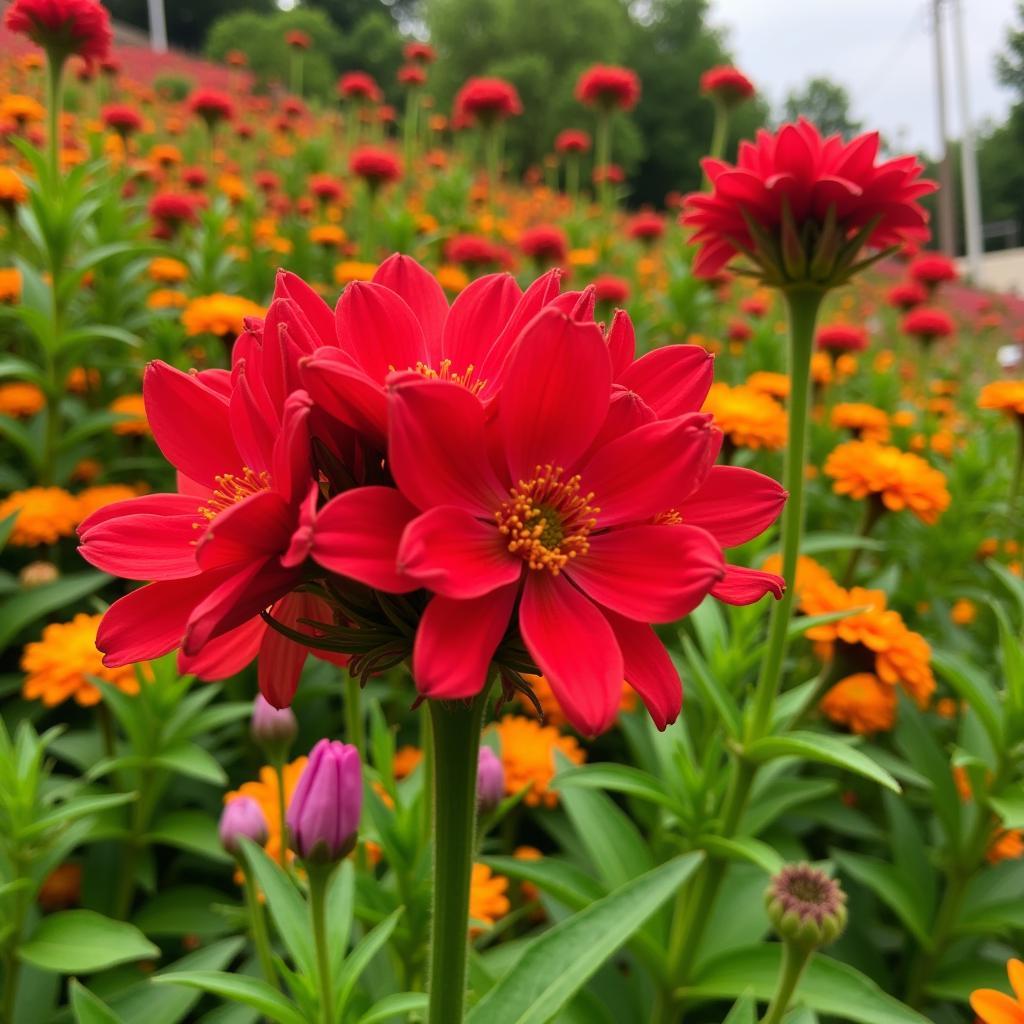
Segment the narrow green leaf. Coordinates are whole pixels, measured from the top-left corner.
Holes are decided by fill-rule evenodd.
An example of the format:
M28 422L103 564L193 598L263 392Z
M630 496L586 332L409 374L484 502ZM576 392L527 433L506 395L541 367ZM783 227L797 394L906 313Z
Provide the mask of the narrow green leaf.
M747 756L756 762L767 761L778 757L793 756L827 764L859 774L897 793L902 792L899 784L891 775L865 754L836 737L827 734L801 731L797 731L780 736L768 736L756 741L747 748Z
M153 984L176 985L195 988L213 995L249 1006L279 1024L307 1024L306 1020L282 994L263 980L243 975L212 971L191 971L162 974L152 979Z
M103 586L111 577L104 573L91 571L69 574L52 583L23 590L0 604L0 650L4 649L22 629L51 612L74 604Z
M92 992L83 986L77 980L72 979L69 988L71 1006L76 1024L124 1024L123 1020Z
M40 968L64 974L87 974L128 962L159 957L160 951L133 925L107 918L91 910L80 909L61 912L43 918L27 942L20 946L18 953L20 960Z
M574 786L619 792L662 806L679 814L680 810L678 802L659 779L637 768L627 765L604 762L599 762L574 767L561 771L553 781L557 789Z
M428 997L421 993L396 993L385 997L378 1002L358 1020L358 1024L381 1024L399 1018L403 1021L407 1020L410 1015L418 1013L425 1016L425 1012L428 1004Z

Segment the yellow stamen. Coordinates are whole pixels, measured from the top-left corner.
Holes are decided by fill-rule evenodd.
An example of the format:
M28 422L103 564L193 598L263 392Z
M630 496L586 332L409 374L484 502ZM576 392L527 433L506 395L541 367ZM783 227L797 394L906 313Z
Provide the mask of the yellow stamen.
M218 476L214 479L218 485L207 500L207 504L199 507L199 514L208 521L214 520L218 514L252 495L270 488L270 475L265 469L258 472L244 466L241 476L226 474ZM196 528L200 528L203 524L196 522Z

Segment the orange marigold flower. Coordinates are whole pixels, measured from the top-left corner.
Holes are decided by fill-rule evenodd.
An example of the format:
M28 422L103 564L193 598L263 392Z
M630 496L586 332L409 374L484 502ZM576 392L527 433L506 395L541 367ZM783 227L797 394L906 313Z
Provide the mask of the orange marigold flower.
M111 484L88 488L80 492L77 496L79 504L79 518L84 521L91 514L99 509L119 501L128 500L137 496L139 492L136 488L123 484Z
M814 593L822 589L836 586L831 574L826 568L809 556L801 555L798 559L794 591L797 598L803 600L805 595L809 593ZM781 574L782 564L781 555L775 554L764 560L762 567L765 571L777 574Z
M29 96L11 93L0 98L0 120L11 120L22 126L32 122L41 122L45 115L45 108L36 100Z
M335 284L344 285L356 281L370 281L377 270L377 265L373 263L356 261L343 261L335 266L333 273Z
M278 775L272 766L266 765L260 769L258 779L245 782L237 790L225 793L225 803L241 797L250 797L258 803L266 819L268 835L264 848L270 858L279 863L281 854L282 828ZM286 812L308 759L305 755L283 766L284 790L284 804ZM295 855L288 851L289 860Z
M445 291L456 294L462 291L469 283L469 275L460 267L448 263L438 268L435 276Z
M151 309L182 309L186 307L189 301L186 295L173 289L156 289L147 297L146 306Z
M471 920L470 931L472 936L478 935L495 924L497 920L509 913L510 905L507 893L509 883L506 877L493 874L489 867L481 863L473 863L471 876L469 916Z
M25 700L41 700L44 705L52 707L72 698L81 706L93 706L101 700L101 692L89 678L96 677L115 686L123 692L133 694L138 692L138 681L132 666L109 668L103 665L102 656L96 646L96 636L102 615L77 614L70 622L50 624L43 629L41 639L26 646L21 657L21 668L27 674L22 688Z
M1015 860L1024 857L1024 830L1018 829L1002 829L993 838L986 853L986 858L990 864L995 864L1005 860Z
M785 445L787 432L787 415L785 410L775 399L751 387L742 385L734 387L724 383L715 383L711 387L702 409L713 414L715 424L735 446L757 449L779 449Z
M183 261L167 257L155 257L150 262L148 268L148 275L153 281L163 284L177 284L186 281L190 273L187 266Z
M0 207L6 207L10 213L15 207L25 202L29 194L28 189L22 178L14 169L6 167L0 167Z
M1003 380L990 383L981 388L978 398L978 406L982 409L1000 410L1024 422L1024 380Z
M973 602L967 599L961 598L956 601L952 607L950 615L953 622L957 625L963 626L970 625L975 619L977 615L977 607Z
M812 354L811 363L811 379L814 384L820 386L828 385L833 381L834 373L832 359L828 352L817 351Z
M492 727L498 736L501 760L504 768L506 793L511 796L529 787L523 801L530 806L556 806L557 795L549 786L556 772L555 755L556 750L573 763L580 764L585 760L584 752L573 737L561 735L555 727L538 724L536 720L520 716L505 716Z
M414 746L408 745L400 748L396 751L393 762L393 772L395 779L400 780L410 775L422 761L422 751Z
M897 511L908 508L925 523L933 525L951 502L944 475L919 456L871 441L850 441L839 445L826 460L824 472L834 480L833 489L838 494L845 494L858 501L876 494L886 509Z
M80 519L78 501L65 490L55 487L36 487L11 493L0 505L0 522L14 513L18 514L9 541L12 546L27 547L56 543L61 537L70 536Z
M108 407L110 412L116 413L129 417L115 423L112 428L114 435L143 435L149 433L148 419L146 415L144 400L142 394L129 394L117 397Z
M45 395L39 387L33 384L22 382L11 382L0 386L0 414L15 418L24 418L32 416L39 412L46 404Z
M534 696L539 704L545 724L561 728L567 725L568 721L550 685L543 675L523 674L523 679L530 684ZM624 682L619 705L620 712L628 712L636 707L636 692ZM521 701L531 714L536 714L536 707L527 697L520 695Z
M247 316L263 317L266 310L247 298L221 293L199 297L190 301L182 314L182 322L188 336L211 334L221 338L227 338L241 334L245 326L244 321Z
M1016 998L992 989L980 989L973 992L970 997L971 1008L978 1016L980 1024L1024 1024L1024 962L1018 959L1010 959L1007 964L1007 974Z
M0 268L0 304L17 304L21 297L21 272L16 268Z
M317 225L309 229L309 240L314 244L327 248L333 248L340 247L346 240L347 236L343 228L337 225L330 224L326 225Z
M889 417L885 411L866 403L852 403L838 403L831 410L830 421L832 428L850 430L861 439L882 442L888 440L890 432L889 427Z
M98 387L100 383L100 375L98 369L79 366L70 369L64 385L68 391L75 394L83 394Z
M866 735L890 730L895 722L897 703L895 688L883 683L873 673L856 673L841 680L826 693L819 705L822 712L832 721L846 726L854 733Z
M758 371L751 374L747 380L747 386L781 401L789 397L790 391L790 380L787 374L768 371Z

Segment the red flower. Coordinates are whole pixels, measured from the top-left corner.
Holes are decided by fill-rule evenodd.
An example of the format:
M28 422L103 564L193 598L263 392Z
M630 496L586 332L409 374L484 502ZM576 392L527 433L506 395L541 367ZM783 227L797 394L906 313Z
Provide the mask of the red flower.
M455 98L454 109L456 118L479 122L486 125L522 114L522 106L517 90L513 84L503 79L494 77L476 77L468 80L460 89Z
M372 188L398 180L402 173L402 167L398 158L388 150L372 146L362 146L352 153L349 163L350 172L366 181Z
M700 92L730 106L735 105L753 96L756 90L752 82L739 70L731 66L716 66L706 71L700 76Z
M413 87L418 87L424 85L427 80L427 74L422 65L416 64L409 64L400 68L397 74L397 80L401 84Z
M231 97L221 92L211 89L199 89L192 93L189 99L189 109L199 116L211 127L222 121L231 119L234 115L235 108Z
M111 104L103 107L101 113L101 119L106 127L115 131L124 136L129 136L143 127L143 121L141 116L133 107L123 104Z
M606 303L610 305L616 305L624 303L628 299L630 292L630 286L628 280L612 275L602 275L594 279L593 284L595 300L600 303Z
M258 188L266 194L269 195L279 190L280 186L280 179L278 175L271 171L266 170L256 171L253 177L254 182Z
M337 84L337 91L342 98L364 102L377 103L381 101L382 97L381 90L372 76L365 72L359 71L352 71L341 75Z
M917 257L910 266L909 271L912 278L917 282L930 290L934 290L937 286L945 282L955 281L958 276L957 267L953 260L939 253L926 253Z
M935 189L934 183L920 179L921 165L912 155L876 164L879 141L878 133L864 134L846 144L838 135L823 139L812 123L802 119L796 124L786 124L777 132L758 131L756 143L742 142L736 166L710 158L701 162L712 185L711 193L690 193L686 198L681 223L696 229L691 242L699 247L693 270L700 277L711 277L742 253L755 263L766 281L775 284L806 280L828 288L849 278L860 266L855 262L863 245L883 249L928 235L927 215L918 200Z
M753 331L750 325L744 320L734 318L729 320L726 332L728 340L733 342L742 343L750 340L753 335Z
M106 59L112 43L109 13L97 0L14 0L6 9L4 26L12 32L24 35L46 50L58 64L76 54L89 62Z
M432 63L436 58L436 53L433 47L426 43L417 41L410 41L403 47L403 55L406 60L419 63L426 64Z
M312 40L308 34L300 30L290 30L285 35L285 41L288 46L297 50L306 50L310 48Z
M629 237L646 242L652 242L662 237L665 230L665 223L662 217L656 213L649 211L642 211L629 219L626 225L626 232Z
M467 234L453 236L445 244L445 260L473 268L486 267L504 263L506 259L506 252L501 246L482 236Z
M862 351L868 347L868 337L866 331L862 328L844 324L832 324L819 327L816 336L816 344L819 349L828 351L847 352Z
M920 306L907 313L902 320L901 328L904 333L914 337L919 341L925 344L929 344L937 339L951 336L954 331L954 323L949 314L942 310L934 307Z
M740 308L743 312L756 319L762 318L768 312L768 304L761 296L749 296L741 300L740 304Z
M153 221L156 222L157 237L171 237L182 225L197 222L196 201L191 195L165 192L154 195L149 201L148 212Z
M341 183L329 175L325 174L315 174L310 176L308 184L309 189L317 199L323 202L336 202L340 201L344 193Z
M620 165L614 164L610 164L603 167L596 167L593 169L592 178L595 184L599 184L605 181L615 184L622 184L625 180L625 173Z
M887 302L896 308L906 311L924 303L927 299L927 291L916 282L910 281L893 286L887 293Z
M541 264L557 264L565 261L568 251L568 241L564 231L559 227L551 225L540 225L523 231L519 239L519 247L523 254Z
M555 139L555 151L561 153L574 153L578 154L588 152L591 147L591 139L589 134L585 131L573 129L567 129L560 132Z
M189 166L182 168L181 174L183 183L189 188L195 191L199 191L205 188L209 180L209 176L205 168L198 166Z
M625 111L631 110L639 100L641 90L640 81L635 72L625 67L604 65L595 65L583 72L578 80L575 89L575 98L584 104L601 107L607 110L618 108Z
M678 675L648 622L672 621L688 613L712 590L745 601L780 588L779 578L745 570L727 572L720 545L744 543L776 519L784 496L777 484L748 470L711 466L721 441L708 416L688 409L702 402L710 380L710 358L694 346L670 346L631 364L631 329L613 326L607 343L595 323L576 320L551 304L525 326L506 361L496 415L488 420L483 403L465 386L412 373L395 374L389 382L389 464L403 496L419 513L403 531L397 557L402 574L436 592L417 629L412 668L419 690L430 698L459 699L479 692L496 649L513 621L532 659L541 668L574 726L589 735L604 731L616 717L623 677L639 692L659 728L674 720L682 703ZM339 515L331 536L351 551L352 538ZM699 365L698 378L682 389L675 369ZM611 388L615 367L625 358L619 389ZM392 523L396 516L390 503L377 518ZM384 552L379 568L393 572L394 564Z

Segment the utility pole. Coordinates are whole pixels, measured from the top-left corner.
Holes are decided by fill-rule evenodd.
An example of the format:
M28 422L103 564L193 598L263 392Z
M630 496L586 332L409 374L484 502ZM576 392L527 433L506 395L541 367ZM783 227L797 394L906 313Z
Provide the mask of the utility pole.
M942 12L943 0L932 0L933 10L933 28L937 83L937 109L940 147L938 207L938 235L939 249L950 257L956 254L956 225L953 186L952 163L949 145L948 118L946 99L946 73L942 26Z
M958 93L961 123L961 171L963 196L966 250L969 277L976 284L980 283L983 251L981 204L974 130L971 117L968 90L968 65L966 51L962 0L951 0L953 12L953 27L954 48L957 65Z
M157 53L167 53L168 46L165 15L164 0L148 0L148 11L150 35L150 45L152 50Z

